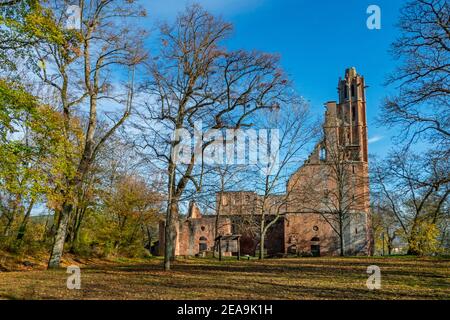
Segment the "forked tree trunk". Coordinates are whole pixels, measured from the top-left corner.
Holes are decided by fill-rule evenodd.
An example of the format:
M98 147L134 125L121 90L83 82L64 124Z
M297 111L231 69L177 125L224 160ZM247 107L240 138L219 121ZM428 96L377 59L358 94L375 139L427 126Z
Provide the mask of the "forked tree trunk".
M77 178L68 182L69 189L82 190L82 185L84 180L90 169L91 164L94 160L94 148L95 144L94 137L97 125L96 120L96 95L90 97L90 108L89 124L86 136L86 141L81 160L77 170ZM64 249L64 245L66 240L68 225L70 221L70 216L72 213L74 207L73 203L66 202L63 206L60 216L58 225L50 258L48 264L48 268L59 268L60 262Z

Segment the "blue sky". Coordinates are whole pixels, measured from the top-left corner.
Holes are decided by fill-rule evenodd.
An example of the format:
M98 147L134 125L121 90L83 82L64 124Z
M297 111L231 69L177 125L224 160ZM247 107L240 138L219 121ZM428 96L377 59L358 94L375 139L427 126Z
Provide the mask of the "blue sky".
M252 49L281 54L283 66L293 80L299 93L311 103L311 107L318 115L324 112L323 102L337 99L336 87L339 76L343 76L346 67L354 66L360 74L364 75L368 86L367 93L367 112L370 144L368 152L382 156L393 146L390 138L395 132L376 125L375 119L379 112L381 103L388 90L383 84L387 74L393 71L397 62L393 60L388 51L390 45L398 36L398 30L395 26L403 0L324 0L320 1L302 0L202 0L196 1L214 14L223 16L226 20L232 22L235 28L234 33L228 44L233 49ZM183 0L149 0L147 4L149 19L153 22L157 20L172 20L178 11L182 10L187 2ZM366 12L368 5L377 4L381 9L381 30L369 30L366 26L366 21L369 16Z

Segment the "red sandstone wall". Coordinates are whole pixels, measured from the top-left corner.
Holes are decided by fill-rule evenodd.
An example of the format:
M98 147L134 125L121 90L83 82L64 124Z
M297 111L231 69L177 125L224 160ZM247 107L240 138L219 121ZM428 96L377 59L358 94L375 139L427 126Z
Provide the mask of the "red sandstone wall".
M196 219L187 219L180 223L180 228L178 233L177 242L176 255L181 255L191 256L199 254L200 242L206 243L207 251L213 251L215 232L215 216L203 216L202 218ZM219 224L219 234L225 235L227 234L231 234L231 224L228 218L221 218Z
M285 253L310 253L312 244L320 244L320 255L335 255L339 254L337 244L338 242L335 234L328 223L320 216L316 214L290 214L286 216L285 223ZM319 243L316 243L311 240L317 236L319 239Z

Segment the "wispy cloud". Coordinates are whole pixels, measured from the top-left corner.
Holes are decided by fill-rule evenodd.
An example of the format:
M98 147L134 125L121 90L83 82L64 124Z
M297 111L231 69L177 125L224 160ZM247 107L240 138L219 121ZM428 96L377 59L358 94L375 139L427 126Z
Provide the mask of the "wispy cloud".
M383 136L377 135L374 136L368 139L368 142L369 144L377 142L383 139Z

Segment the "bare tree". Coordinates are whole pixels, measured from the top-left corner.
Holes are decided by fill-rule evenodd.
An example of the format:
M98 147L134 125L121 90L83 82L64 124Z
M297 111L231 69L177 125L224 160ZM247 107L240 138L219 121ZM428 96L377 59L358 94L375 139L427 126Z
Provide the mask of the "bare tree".
M401 128L398 138L406 142L405 150L391 154L386 161L386 165L379 167L375 173L376 183L384 195L383 203L387 203L389 211L393 212L409 245L409 253L418 253L415 244L423 224L429 223L434 227L437 219L427 219L431 203L438 208L443 208L447 195L445 191L445 177L432 171L440 166L447 166L450 149L450 86L450 6L447 0L415 0L406 2L402 9L398 26L402 34L392 45L392 55L403 63L388 78L387 85L394 85L398 90L397 94L387 97L384 104L381 123L391 125L397 125ZM433 151L422 157L409 153L409 147L420 139L426 139ZM432 209L435 217L439 216L440 209L436 211ZM412 167L418 170L413 172Z
M249 176L248 167L245 165L240 165L232 163L221 164L213 165L208 172L204 174L204 180L201 192L197 194L196 198L200 204L204 206L208 210L213 211L215 216L215 237L217 237L222 226L221 221L223 210L225 193L232 190L239 190L245 187L248 183Z
M133 98L134 69L141 63L145 55L140 48L145 34L138 29L132 29L128 23L129 19L143 16L144 12L132 1L94 0L90 1L80 0L78 4L81 14L79 18L81 23L80 28L65 28L64 24L67 20L66 1L55 1L47 5L58 28L56 34L58 41L39 43L35 49L36 56L35 63L40 67L38 74L42 81L55 89L59 96L60 107L64 118L66 141L73 141L70 128L75 111L85 110L87 114L87 122L83 124L84 134L79 159L75 159L67 152L65 163L77 163L74 172L65 172L65 187L60 190L62 201L58 214L58 225L48 267L59 267L70 217L76 204L76 194L80 194L84 181L99 150L117 129L123 124L130 114ZM114 87L113 83L119 83L121 71L131 74L128 86ZM97 129L100 120L109 120L110 128L101 134ZM102 114L99 108L104 108L108 111Z
M429 228L436 228L436 224L448 215L448 210L445 206L450 193L450 180L448 163L444 164L430 155L420 156L410 153L399 152L391 154L387 160L375 167L372 174L374 186L381 194L386 205L386 209L392 212L400 226L403 235L409 246L408 254L418 254L423 253L418 245L418 238L423 236ZM434 239L427 239L426 241L434 242Z
M410 137L412 142L421 136L427 137L430 141L439 143L444 149L444 157L448 157L450 136L450 86L450 4L445 0L416 0L407 2L402 10L399 25L401 35L392 46L392 51L395 58L402 59L403 63L389 78L387 83L397 85L399 90L397 95L386 99L381 122L402 126L402 138Z
M306 147L317 133L318 126L314 123L307 104L301 100L296 103L281 110L271 111L263 113L260 125L265 128L277 130L277 136L272 138L271 144L264 145L264 141L259 141L259 149L261 153L261 148L267 149L268 160L263 163L258 163L254 178L255 182L255 188L258 194L255 211L256 215L256 220L259 230L259 259L264 259L265 243L266 236L271 227L279 221L287 212L287 208L291 201L295 201L291 194L296 189L286 188L286 183L293 171L296 170L302 154Z
M374 233L375 243L375 248L379 242L384 256L384 249L386 244L388 255L391 255L394 248L394 241L399 238L399 234L400 226L393 212L390 208L389 204L385 202L382 196L376 195L372 195L371 198L373 201L371 207L372 224L372 228ZM377 249L380 250L379 246Z
M188 198L194 201L203 210L202 212L207 215L213 215L215 219L214 226L214 238L222 234L220 233L228 223L226 217L228 212L225 209L224 205L225 203L226 193L232 190L240 190L246 186L250 175L248 172L248 167L245 165L240 165L226 162L221 164L214 164L210 166L206 165L204 170L202 187L199 193L197 192ZM213 256L215 257L216 252L214 249Z
M160 164L166 168L168 201L167 207L165 237L165 270L170 270L170 262L174 256L174 243L176 236L175 222L178 218L178 206L189 184L193 185L196 190L200 190L202 183L202 155L207 147L213 144L213 139L198 139L194 147L195 152L183 156L185 161L180 161L178 155L183 144L191 145L189 139L195 134L200 134L195 124L201 121L203 130L220 130L247 127L252 124L248 121L253 113L262 109L270 109L279 105L282 101L289 84L279 66L277 57L269 54L243 51L229 51L222 47L222 41L231 33L231 25L211 15L198 6L194 5L189 7L178 17L173 25L164 25L160 28L161 40L161 51L149 65L150 82L148 88L150 99L141 113L139 130L144 133L143 146L160 160Z

